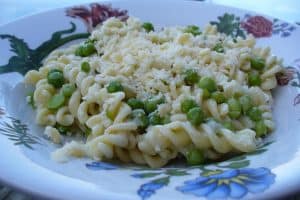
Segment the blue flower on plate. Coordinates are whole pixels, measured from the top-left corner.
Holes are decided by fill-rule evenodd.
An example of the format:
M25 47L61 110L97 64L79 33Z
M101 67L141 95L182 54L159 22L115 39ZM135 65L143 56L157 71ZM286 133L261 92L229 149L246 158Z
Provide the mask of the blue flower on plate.
M89 169L94 170L114 170L119 168L121 167L110 163L109 163L97 161L98 162L86 163L86 167Z
M168 185L170 177L168 176L166 177L165 177L153 180L147 183L141 185L138 191L137 191L139 196L143 199L141 200L145 200L152 196L158 190L167 185Z
M275 176L269 169L261 167L262 168L251 168L233 169L224 171L220 170L212 170L204 171L201 176L193 180L185 181L183 186L180 186L176 188L179 191L188 194L192 194L196 196L200 196L205 197L212 199L221 198L236 198L236 199L244 197L248 192L253 193L257 193L265 191L267 188L275 182Z

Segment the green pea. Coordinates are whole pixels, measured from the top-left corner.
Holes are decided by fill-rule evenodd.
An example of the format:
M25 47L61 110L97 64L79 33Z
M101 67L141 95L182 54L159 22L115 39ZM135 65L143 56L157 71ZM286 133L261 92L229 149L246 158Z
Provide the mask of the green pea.
M248 77L248 84L251 86L260 86L262 81L259 74L255 72L253 72L249 74Z
M85 61L86 62L82 62L81 65L81 71L88 73L90 72L90 64L89 63Z
M81 45L76 49L75 54L77 56L86 57L95 53L96 51L96 49L93 43L94 42L88 41L85 42L85 43Z
M224 49L223 45L221 43L217 43L213 48L213 51L215 51L219 53L224 53L225 50Z
M91 129L92 128L86 127L85 131L83 132L83 136L85 137L89 137L87 136L91 135L92 131Z
M54 71L50 71L47 76L48 83L52 85L56 88L60 88L64 83L64 79L63 72L59 70L52 70Z
M157 102L152 100L146 100L145 105L145 110L147 113L151 113L155 111L157 108Z
M63 94L58 94L54 95L48 102L48 106L47 104L48 109L57 109L63 106L65 101L65 98Z
M55 127L58 131L60 133L64 135L68 134L66 133L70 131L70 127L69 126L65 126L58 124L56 124Z
M187 118L194 126L198 126L199 125L203 122L204 122L205 117L203 112L201 108L199 107L195 107L191 109L190 109L187 114Z
M162 122L162 124L167 124L171 122L170 115L166 115L168 116L164 116Z
M235 130L233 123L230 121L227 121L223 122L224 129L225 128L231 130Z
M218 104L224 103L226 100L226 99L223 93L218 91L214 92L213 92L211 96Z
M123 91L124 89L122 85L119 81L113 81L109 83L107 87L106 87L108 92L111 93L120 92L118 91Z
M152 125L158 125L163 124L163 119L158 113L154 112L150 114L149 117L149 123Z
M186 33L190 33L194 35L195 36L202 34L201 33L199 27L194 25L188 25L184 30L183 32Z
M133 110L131 115L138 127L138 128L143 129L144 129L149 125L149 121L144 111L145 110L139 109L135 109L137 110Z
M145 22L145 24L144 22L142 26L146 31L147 32L154 31L154 29L153 24L149 22Z
M256 123L255 125L256 137L260 137L266 135L267 133L267 128L263 121L261 120L257 122Z
M76 56L80 56L84 57L85 56L84 53L84 46L80 46L76 48L78 49L75 50L75 54Z
M181 104L181 111L184 113L186 113L191 109L198 106L197 105L197 104L194 100L190 99L186 99L182 101Z
M252 101L250 96L246 95L242 96L239 98L239 101L242 107L242 111L245 115L247 113L252 106Z
M260 121L262 118L262 113L260 109L256 107L252 107L247 113L247 114L251 120L256 121Z
M202 151L198 149L194 148L190 150L189 150L186 155L187 164L190 165L200 165L205 163L205 157L203 151Z
M261 58L251 58L250 60L251 68L258 70L262 70L265 66L265 60Z
M144 106L146 113L149 113L147 114L154 112L157 108L158 105L164 103L165 101L164 97L159 97L161 98L153 98L146 100Z
M165 103L165 96L162 96L154 98L156 100L157 104L160 104Z
M207 99L211 97L211 96L210 92L206 89L203 89L203 99Z
M144 105L143 101L140 100L135 98L130 98L129 100L128 98L127 104L133 109L144 109Z
M228 103L229 111L229 116L234 119L238 118L239 117L240 117L242 109L241 105L238 100L237 100L234 98L230 98L227 103Z
M66 97L71 97L73 93L76 89L76 88L74 84L69 84L71 83L63 85L62 90L63 95Z
M184 74L184 80L187 85L193 85L199 81L199 77L198 73L194 70L193 69L189 69L185 71Z
M210 93L215 91L217 90L217 86L214 80L210 77L202 77L199 82L198 85L199 87L203 89L207 89Z
M237 99L239 99L242 95L243 97L243 93L240 91L236 92L234 92L233 97Z

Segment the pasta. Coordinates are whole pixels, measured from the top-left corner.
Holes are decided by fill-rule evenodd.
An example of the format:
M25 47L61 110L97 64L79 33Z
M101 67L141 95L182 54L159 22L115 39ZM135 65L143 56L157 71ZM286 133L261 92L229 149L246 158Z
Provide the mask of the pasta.
M155 31L142 23L139 19L131 17L125 22L112 17L95 29L88 40L64 49L55 50L44 61L40 69L27 72L24 82L35 86L33 99L36 110L36 123L45 126L45 134L55 143L64 143L64 137L69 136L73 137L79 135L81 139L71 140L52 153L52 159L61 162L68 161L70 157L81 157L86 156L96 160L109 160L116 159L121 161L148 165L155 168L163 166L180 155L184 156L190 164L200 164L206 161L219 159L230 153L250 152L256 149L262 137L272 132L276 128L272 118L272 106L273 100L271 90L277 87L275 75L283 69L281 60L271 54L270 48L257 48L253 37L249 35L244 38L236 38L217 32L216 26L209 25L200 32L197 26L177 27L168 27Z

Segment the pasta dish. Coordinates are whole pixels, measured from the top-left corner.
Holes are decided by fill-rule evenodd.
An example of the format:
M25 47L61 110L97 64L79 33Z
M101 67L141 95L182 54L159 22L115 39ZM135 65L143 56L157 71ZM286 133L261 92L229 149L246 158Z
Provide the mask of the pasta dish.
M277 87L275 74L283 70L281 59L271 55L270 48L259 48L255 46L255 39L251 36L233 38L217 31L216 25L208 25L202 29L196 26L154 28L151 23L143 23L139 19L131 17L124 22L112 17L94 29L91 35L86 41L52 52L44 61L41 69L29 71L25 77L25 83L35 85L35 90L27 100L35 106L37 124L45 126L44 134L54 142L63 145L51 154L55 161L64 162L73 157L89 157L96 160L119 160L123 162L131 162L152 167L162 167L182 154L188 164L195 165L222 158L230 153L252 152L265 136L274 130L271 107L273 102L271 90Z

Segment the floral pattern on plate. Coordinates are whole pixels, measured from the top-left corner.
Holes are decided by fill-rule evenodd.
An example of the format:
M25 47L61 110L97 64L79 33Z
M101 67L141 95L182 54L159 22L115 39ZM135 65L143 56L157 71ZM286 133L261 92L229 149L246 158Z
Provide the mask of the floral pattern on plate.
M28 148L32 150L34 150L33 145L36 144L41 144L41 138L37 136L30 133L29 134L29 129L27 125L21 122L21 120L15 118L10 116L7 116L4 111L4 109L0 108L0 134L5 136L10 140L14 142L14 145L23 145Z
M89 5L89 7L85 6L81 6L73 7L66 9L66 15L73 18L77 18L81 19L87 28L88 32L91 32L93 28L102 23L106 20L111 17L115 17L120 19L124 21L128 18L128 14L127 16L128 11L126 10L122 10L115 8L113 8L109 5L100 4L96 3L93 3Z
M263 37L269 37L273 34L274 35L278 35L281 37L286 37L290 36L292 32L296 29L296 27L288 23L280 21L279 19L274 18L272 21L266 18L267 17L259 16L258 15L252 16L247 14L241 23L241 27L243 28L249 33L253 34L256 38Z
M278 35L281 37L286 37L290 36L293 31L296 30L296 26L279 20L275 18L271 20L263 16L246 14L242 19L240 17L233 14L226 13L223 15L218 17L218 21L212 21L211 24L216 25L218 29L218 31L226 34L235 37L239 36L245 38L245 33L252 34L256 38L266 37L270 37L273 35Z
M290 84L293 88L294 87L300 88L300 58L297 59L293 61L292 66L290 66L286 67L285 71L281 73L276 76L278 85L282 86L286 86ZM300 104L300 94L298 94L294 97L293 104L295 106L299 104Z
M262 192L269 188L275 181L276 175L269 169L264 167L254 168L249 168L250 162L249 156L260 154L268 150L263 146L254 152L236 157L221 163L215 163L205 166L199 166L184 168L162 168L157 170L140 167L125 167L115 164L100 162L96 162L86 163L86 168L90 170L118 170L127 169L132 170L131 178L145 180L136 190L137 195L142 199L147 199L158 193L162 188L167 188L172 181L179 177L186 177L185 181L179 183L174 189L178 192L188 195L193 195L198 197L219 198L241 198L251 193L257 193ZM53 50L71 41L88 37L90 33L75 33L76 27L74 23L71 23L71 28L60 31L54 32L49 40L44 42L35 49L30 48L28 44L22 39L12 35L4 34L0 35L0 39L7 39L10 43L11 50L15 55L8 60L8 64L0 67L0 73L17 72L23 74L32 69L38 69L43 59ZM210 23L216 25L219 31L234 37L245 37L245 32L252 33L256 38L278 35L283 38L291 35L296 28L292 25L275 19L270 20L262 16L253 16L246 14L243 18L229 13L225 13L216 20ZM73 18L78 18L82 20L89 31L98 24L100 24L108 18L114 16L124 20L128 18L127 11L110 7L112 6L94 3L87 7L82 6L69 8L66 11L66 15ZM4 109L0 108L0 134L4 135L16 145L23 145L31 149L33 144L40 144L40 138L30 134L26 124L24 124L19 120L12 117L6 117ZM300 87L300 74L297 69L300 69L300 59L296 59L294 67L287 67L285 73L280 74L276 77L279 85L290 85L296 87ZM294 105L300 104L300 93L294 99ZM196 176L192 175L193 170L198 170Z
M211 199L222 198L240 198L244 197L248 193L258 193L262 192L275 182L275 176L269 169L261 167L262 168L250 168L232 169L224 171L220 170L217 170L205 172L205 171L198 177L196 179L185 181L183 185L176 188L177 190L182 192L186 194L190 194L201 197L206 197Z
M146 167L132 167L121 164L119 165L106 162L95 161L90 163L85 164L88 169L97 171L100 170L132 170L134 173L129 176L137 179L148 180L141 184L137 190L137 195L143 200L149 199L150 197L154 195L161 189L168 186L172 181L177 183L176 177L190 177L196 169L198 175L196 179L188 180L184 181L181 185L176 186L176 190L184 194L189 194L206 197L213 199L220 198L241 198L245 196L249 193L257 193L265 191L268 188L275 182L275 175L268 168L247 168L250 164L249 156L257 155L267 151L267 146L273 143L269 142L257 149L256 151L235 157L227 161L200 166L196 166L180 168L167 168L153 169Z

